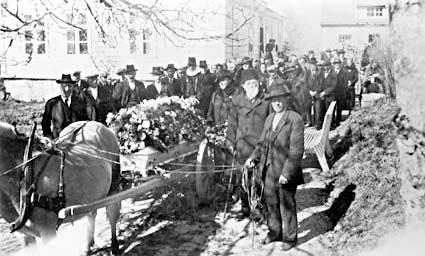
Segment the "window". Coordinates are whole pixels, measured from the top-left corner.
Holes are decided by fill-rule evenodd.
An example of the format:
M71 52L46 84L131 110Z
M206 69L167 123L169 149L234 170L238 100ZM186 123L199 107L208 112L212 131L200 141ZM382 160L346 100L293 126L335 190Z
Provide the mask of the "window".
M383 15L383 11L384 7L380 6L376 7L368 7L367 10L366 15L369 17L373 17L377 16L378 17L382 17Z
M86 14L82 13L78 13L78 14L75 18L73 14L67 14L66 17L68 23L74 24L82 29L72 27L66 31L67 47L67 54L88 54L88 35L87 22L87 18Z
M144 55L149 54L151 50L150 51L150 47L151 31L150 33L149 29L143 29L142 36L142 45L143 53Z
M25 45L25 53L28 54L46 54L46 33L45 26L44 22L42 20L38 21L33 25L29 28L24 31ZM25 21L30 22L32 19L31 15L24 15L24 17Z
M130 29L129 32L130 49L130 54L136 54L138 50L137 44L136 39L137 41L137 34L136 30Z
M351 34L340 34L339 37L338 41L341 43L343 43L351 40L352 36Z

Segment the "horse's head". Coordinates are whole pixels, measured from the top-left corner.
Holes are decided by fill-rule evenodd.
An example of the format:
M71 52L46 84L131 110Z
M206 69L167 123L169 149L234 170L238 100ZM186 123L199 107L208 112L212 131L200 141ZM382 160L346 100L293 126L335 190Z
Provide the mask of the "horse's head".
M27 138L16 130L16 127L8 123L0 122L0 176L4 172L16 165L22 162L23 154L27 140Z

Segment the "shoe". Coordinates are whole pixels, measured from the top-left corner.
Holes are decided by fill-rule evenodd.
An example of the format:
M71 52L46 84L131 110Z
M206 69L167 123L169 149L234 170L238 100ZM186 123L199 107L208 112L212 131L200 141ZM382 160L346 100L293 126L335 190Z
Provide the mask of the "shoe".
M281 250L286 251L287 251L296 246L297 244L297 242L283 242L282 247L281 245Z
M282 239L275 238L269 237L271 236L267 236L261 243L264 245L274 242L279 241Z

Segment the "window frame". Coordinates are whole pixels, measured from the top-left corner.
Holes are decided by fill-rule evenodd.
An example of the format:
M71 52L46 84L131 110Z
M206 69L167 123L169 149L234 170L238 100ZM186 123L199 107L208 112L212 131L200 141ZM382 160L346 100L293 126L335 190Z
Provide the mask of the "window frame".
M81 29L74 27L70 27L66 29L66 55L89 55L89 33L88 16L86 12L78 12L76 13L72 12L66 14L66 19L68 23L75 24L83 29ZM69 46L73 44L73 49L71 52ZM74 19L78 19L76 23L74 23ZM73 35L72 38L67 35ZM85 36L85 40L81 39ZM83 44L86 47L82 47ZM81 33L86 33L84 34Z
M25 28L24 33L24 48L25 54L34 55L34 54L39 55L47 55L48 53L47 48L48 50L47 43L47 27L44 20L39 20L41 21L36 21L36 25ZM26 22L32 21L32 15L24 15L24 18ZM40 53L39 49L41 49L40 46L43 46L44 51ZM31 45L31 51L28 51L27 46ZM44 36L42 36L43 40L40 40L41 34ZM27 35L27 32L31 32Z

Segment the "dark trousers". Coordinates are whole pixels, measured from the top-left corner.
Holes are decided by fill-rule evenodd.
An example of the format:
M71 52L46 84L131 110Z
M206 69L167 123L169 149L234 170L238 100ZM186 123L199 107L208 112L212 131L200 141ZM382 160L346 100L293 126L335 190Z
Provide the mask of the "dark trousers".
M345 103L346 99L344 98L340 98L342 99L337 99L336 101L335 118L334 126L338 126L340 123L342 119L342 111L345 106Z
M292 243L297 241L298 225L297 219L295 195L297 186L295 185L276 186L275 184L270 184L271 181L266 178L265 195L267 210L267 223L269 230L268 236L274 240L281 240L285 242Z
M350 111L354 109L355 105L355 99L356 95L355 94L355 90L353 86L352 88L348 88L347 91L347 106L349 111L350 109Z
M323 124L324 119L326 110L325 108L325 104L324 100L319 99L315 99L314 104L314 115L315 125L317 129L321 129Z

